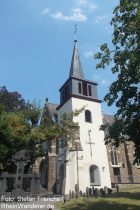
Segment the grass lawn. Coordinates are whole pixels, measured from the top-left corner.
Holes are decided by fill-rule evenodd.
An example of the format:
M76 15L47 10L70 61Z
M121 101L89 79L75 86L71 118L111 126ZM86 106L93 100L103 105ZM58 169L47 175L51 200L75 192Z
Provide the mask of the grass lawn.
M61 203L57 204L57 207L62 210L140 210L140 188L136 188L134 189L128 189L120 190L120 192L116 193L114 193L111 195L107 197L103 198L94 198L96 197L88 198L81 198L68 201L65 204Z

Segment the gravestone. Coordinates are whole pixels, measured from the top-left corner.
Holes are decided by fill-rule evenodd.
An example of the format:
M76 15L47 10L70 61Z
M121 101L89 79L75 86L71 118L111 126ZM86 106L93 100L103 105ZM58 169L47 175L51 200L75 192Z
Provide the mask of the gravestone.
M95 192L94 191L94 187L92 187L92 194L93 196Z
M97 197L101 197L101 194L100 189L97 189Z
M108 187L106 185L104 188L105 194L108 194Z
M1 175L2 180L3 179L0 183L0 187L1 191L0 189L0 195L3 195L4 193L7 189L7 182L6 177L8 173L7 172L3 172Z
M1 177L0 183L0 187L1 187L0 191L0 195L3 195L8 196L9 194L14 197L27 195L34 194L39 194L40 192L40 174L32 173L33 172L24 174L25 170L25 168L31 161L30 155L29 155L28 151L24 150L21 150L15 154L12 158L12 160L16 166L16 173L14 174L10 174L6 172L2 173L0 179ZM8 184L8 182L10 184L10 188Z
M100 189L101 197L105 197L105 192L103 188Z
M89 188L89 195L91 198L92 194L92 188Z
M20 195L24 195L24 191L22 187L23 185L23 179L25 178L29 179L29 176L26 174L25 176L24 172L25 166L30 162L31 162L29 153L27 153L29 152L25 150L21 150L15 154L12 158L12 160L17 167L16 172L16 174L15 179L16 177L15 183L14 190L12 190L12 195L15 196Z
M86 194L88 198L89 196L89 189L90 188L86 187Z
M72 194L70 189L69 191L69 195L70 199L72 198Z

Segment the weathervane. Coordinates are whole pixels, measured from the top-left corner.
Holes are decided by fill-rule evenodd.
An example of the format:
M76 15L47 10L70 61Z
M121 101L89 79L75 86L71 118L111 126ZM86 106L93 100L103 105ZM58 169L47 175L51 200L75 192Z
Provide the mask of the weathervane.
M75 37L75 41L77 41L77 35L76 37L77 33L77 28L78 30L77 24L74 25L75 28L74 33Z

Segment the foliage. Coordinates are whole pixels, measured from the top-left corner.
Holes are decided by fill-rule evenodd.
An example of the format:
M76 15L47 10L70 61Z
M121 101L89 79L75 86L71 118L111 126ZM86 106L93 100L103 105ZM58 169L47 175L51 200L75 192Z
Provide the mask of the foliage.
M40 107L36 102L35 99L31 104L28 100L28 103L26 105L26 109L24 110L25 116L29 122L30 122L32 127L38 126L39 120L41 113L42 109Z
M47 134L48 138L55 138L59 139L60 138L64 140L65 141L65 145L67 145L74 142L76 136L78 131L79 131L79 127L78 122L74 122L74 117L78 116L85 108L85 107L80 108L82 109L77 109L73 111L68 113L64 112L61 116L58 123L56 122L54 122L48 126L47 130Z
M21 113L10 113L3 112L0 116L0 156L1 168L6 167L7 160L9 160L13 154L19 150L20 149L24 149L28 143L30 130L30 127L23 114Z
M22 112L14 113L9 113L3 112L0 116L0 157L1 169L7 169L7 161L10 161L12 156L13 155L18 151L24 149L26 149L30 152L32 160L36 157L41 155L42 153L41 143L45 141L46 141L46 131L36 126L33 127L30 122L26 119L24 114Z
M22 96L16 91L12 92L8 91L6 87L4 86L0 88L0 104L6 112L12 112L24 110L26 106L26 103Z
M110 49L106 43L101 46L99 52L95 56L95 58L100 60L96 67L97 68L104 68L108 65L113 62L115 64L111 69L113 74L116 74L117 78L111 85L109 89L109 93L107 93L104 99L110 107L114 102L117 108L117 112L114 117L115 119L113 125L106 125L102 127L108 134L105 139L106 143L111 141L116 142L118 146L120 142L129 141L133 141L135 145L135 153L136 161L140 161L140 0L120 0L120 4L114 9L113 16L111 23L114 29L112 40L113 49Z
M2 87L0 90L0 170L8 170L10 166L10 161L13 154L20 150L25 149L29 150L32 158L33 159L37 156L41 154L42 150L41 151L40 143L46 140L45 131L38 126L38 122L41 114L41 109L37 104L35 101L32 103L26 102L18 92L10 92L5 88L7 87Z
M21 94L16 91L12 92L8 91L6 87L4 86L0 88L0 112L3 111L5 111L7 114L8 112L13 113L22 112L25 116L26 119L29 120L32 126L37 126L41 111L41 109L39 105L37 104L35 100L31 103L28 101L27 103L24 99L21 95Z
M61 137L66 140L66 142L70 141L74 141L75 134L79 128L78 123L73 122L73 117L76 116L83 111L84 108L79 109L74 111L70 113L63 113L59 122L53 121L52 117L49 112L47 102L45 105L43 111L40 107L34 100L33 103L26 102L18 92L10 92L3 86L0 90L0 170L10 170L10 162L12 157L18 150L27 149L30 153L32 161L37 157L44 155L43 154L42 143L48 140L56 140Z

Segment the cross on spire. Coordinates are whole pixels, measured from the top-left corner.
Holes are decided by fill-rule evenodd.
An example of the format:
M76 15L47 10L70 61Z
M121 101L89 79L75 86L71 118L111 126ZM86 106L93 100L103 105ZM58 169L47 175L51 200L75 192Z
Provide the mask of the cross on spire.
M75 38L75 42L77 42L77 32L78 28L76 23L74 26L75 28L74 32Z

